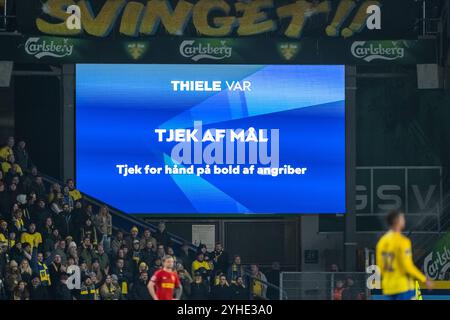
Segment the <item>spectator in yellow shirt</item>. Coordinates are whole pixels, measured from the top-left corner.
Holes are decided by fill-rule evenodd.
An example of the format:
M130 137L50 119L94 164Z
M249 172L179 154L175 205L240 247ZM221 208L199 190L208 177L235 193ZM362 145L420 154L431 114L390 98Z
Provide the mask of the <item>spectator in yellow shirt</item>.
M15 142L14 137L9 137L5 146L1 148L0 149L0 160L5 161L8 159L8 156L13 155L13 149Z
M200 251L197 255L196 260L195 259L192 263L191 271L193 276L195 275L195 271L196 271L202 268L206 271L210 271L211 269L211 264L204 259L204 254L201 252Z
M71 197L72 197L74 201L77 201L82 198L81 192L75 188L75 184L73 179L68 179L67 181L67 185L69 188L69 193Z
M4 220L0 220L0 247L2 246L6 246L8 242L8 229L7 222Z
M266 299L267 287L267 279L265 275L260 271L258 266L256 265L251 265L251 284L250 289L253 299Z
M23 176L23 172L20 166L16 163L15 162L15 158L13 154L12 154L7 157L7 161L3 162L2 163L2 170L4 174L8 174L8 173L12 175L17 174L20 176Z
M36 225L33 223L31 223L28 228L27 232L22 233L20 241L22 244L26 243L30 243L33 249L38 248L39 246L42 242L42 237L41 233L37 232L36 229Z

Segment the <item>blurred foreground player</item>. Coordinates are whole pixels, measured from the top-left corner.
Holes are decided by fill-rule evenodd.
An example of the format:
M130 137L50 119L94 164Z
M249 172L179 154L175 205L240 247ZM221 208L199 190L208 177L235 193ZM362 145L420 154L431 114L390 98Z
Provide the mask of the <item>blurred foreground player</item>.
M162 258L162 268L156 271L153 275L148 285L148 289L151 295L154 300L179 300L181 296L182 292L182 288L177 272L174 272L174 257L167 255ZM175 298L173 297L175 292Z
M380 268L382 280L381 285L383 293L387 300L415 300L416 296L415 287L415 280L426 284L427 288L431 289L432 285L426 277L414 264L412 256L411 241L401 233L405 227L405 217L403 213L397 210L393 210L387 214L387 222L389 230L386 234L382 236L377 245L376 250L376 259L378 267Z

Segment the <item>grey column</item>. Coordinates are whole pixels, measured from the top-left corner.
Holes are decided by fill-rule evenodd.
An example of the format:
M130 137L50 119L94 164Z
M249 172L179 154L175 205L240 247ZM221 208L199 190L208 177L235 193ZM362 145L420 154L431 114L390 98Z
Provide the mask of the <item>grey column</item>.
M62 154L61 158L62 164L62 176L65 180L69 178L75 178L75 66L72 64L63 65L62 94L62 138Z
M347 185L346 202L347 211L345 215L344 246L344 253L345 271L356 271L356 227L355 204L355 190L356 156L356 118L355 114L356 104L356 66L346 66L346 152L347 156L346 181Z

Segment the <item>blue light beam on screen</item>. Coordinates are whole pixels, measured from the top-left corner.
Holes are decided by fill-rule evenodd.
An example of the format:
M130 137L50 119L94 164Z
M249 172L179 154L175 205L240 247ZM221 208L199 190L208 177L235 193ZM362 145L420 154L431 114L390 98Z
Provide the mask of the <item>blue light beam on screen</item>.
M80 190L130 214L294 214L344 214L346 209L345 152L345 66L233 65L142 65L82 64L76 66L76 182ZM164 167L174 162L170 159L175 143L159 141L155 132L158 128L175 129L192 128L195 120L202 122L203 129L254 129L279 130L278 166L307 167L306 174L302 175L216 174L196 176L189 175L181 176L168 173L125 176L118 174L117 165ZM251 82L251 90L230 92L224 84L220 92L192 91L175 91L170 83L174 80L189 81ZM241 164L241 170L250 165L248 153ZM208 148L209 143L201 143L201 152ZM258 161L257 168L266 166ZM204 162L195 166L205 166Z

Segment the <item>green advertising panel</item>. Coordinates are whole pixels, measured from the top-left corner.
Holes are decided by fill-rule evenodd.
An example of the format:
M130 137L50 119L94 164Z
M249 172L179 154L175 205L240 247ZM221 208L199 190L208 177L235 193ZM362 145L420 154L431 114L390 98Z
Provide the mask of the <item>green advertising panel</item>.
M431 251L424 259L423 269L428 277L433 280L446 280L449 278L450 258L450 232L441 237L436 243Z
M107 40L38 36L20 36L6 35L0 37L1 50L0 59L31 63L158 63L187 64L191 63L256 64L342 64L359 65L436 63L436 40L382 40L362 41L321 39L307 39L299 41L255 38L193 38L161 37L144 40Z

